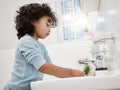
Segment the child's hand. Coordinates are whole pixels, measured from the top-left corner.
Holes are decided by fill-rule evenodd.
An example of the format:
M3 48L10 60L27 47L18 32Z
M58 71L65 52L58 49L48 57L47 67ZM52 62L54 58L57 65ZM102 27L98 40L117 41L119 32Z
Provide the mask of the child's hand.
M85 73L79 70L77 70L73 69L73 73L72 71L73 77L85 76Z

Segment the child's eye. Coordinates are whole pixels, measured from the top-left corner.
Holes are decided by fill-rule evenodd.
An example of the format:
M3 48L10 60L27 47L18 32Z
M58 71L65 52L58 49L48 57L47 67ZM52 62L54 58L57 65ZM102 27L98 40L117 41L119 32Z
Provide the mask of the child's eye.
M52 28L52 25L50 23L46 23L46 26Z

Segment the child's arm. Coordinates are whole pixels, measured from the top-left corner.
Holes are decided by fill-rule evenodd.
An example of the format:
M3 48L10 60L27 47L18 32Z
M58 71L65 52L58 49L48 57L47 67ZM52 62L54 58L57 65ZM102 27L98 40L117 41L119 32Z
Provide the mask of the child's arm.
M48 63L45 64L39 68L39 71L43 73L50 74L48 75L53 75L57 77L64 78L71 77L75 77L84 76L85 74L79 70L66 68L60 67L53 64L46 64Z

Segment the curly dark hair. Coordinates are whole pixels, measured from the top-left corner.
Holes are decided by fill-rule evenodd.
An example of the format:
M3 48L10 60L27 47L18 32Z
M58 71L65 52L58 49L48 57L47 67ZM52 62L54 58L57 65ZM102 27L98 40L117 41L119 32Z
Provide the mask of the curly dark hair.
M25 35L26 34L33 35L35 30L34 31L34 27L32 23L30 22L36 21L45 16L49 16L51 18L50 22L51 26L55 27L57 22L57 20L54 14L54 12L52 12L50 7L46 4L32 3L30 4L26 4L19 9L19 11L16 11L18 15L16 16L15 21L16 26L15 26L17 30L17 34L18 38L19 39Z

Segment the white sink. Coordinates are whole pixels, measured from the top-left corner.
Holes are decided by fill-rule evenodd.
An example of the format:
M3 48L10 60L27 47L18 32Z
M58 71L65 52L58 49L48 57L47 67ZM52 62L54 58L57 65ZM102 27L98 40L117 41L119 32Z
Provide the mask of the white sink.
M40 81L32 82L31 85L31 90L107 90L105 89L109 90L114 89L112 90L119 89L120 89L120 71L116 71L112 72L107 72L103 74L101 73L103 72L99 72L95 73L98 75L96 76L92 76L78 77L70 78L58 79L52 80Z
M100 71L96 71L96 76L106 76L113 75L115 72L116 71L112 72L114 71L102 70L98 70Z

